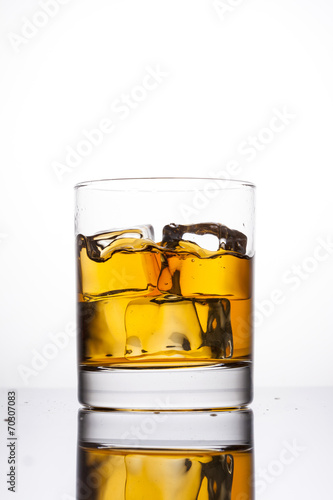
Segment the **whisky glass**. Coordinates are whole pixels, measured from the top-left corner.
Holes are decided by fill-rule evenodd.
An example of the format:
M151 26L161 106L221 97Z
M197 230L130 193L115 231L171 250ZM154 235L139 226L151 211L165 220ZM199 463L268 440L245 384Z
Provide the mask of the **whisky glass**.
M118 179L84 182L76 186L75 226L77 255L78 316L78 365L79 399L82 404L98 408L161 410L201 409L239 407L252 401L252 324L254 233L254 185L246 182L206 178L139 178L135 179Z

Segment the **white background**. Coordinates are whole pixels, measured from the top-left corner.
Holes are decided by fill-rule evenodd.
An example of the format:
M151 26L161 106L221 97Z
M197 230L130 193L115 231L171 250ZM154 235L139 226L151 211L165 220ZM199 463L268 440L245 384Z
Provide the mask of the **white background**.
M75 339L66 333L75 318L75 290L73 222L73 187L75 183L90 179L139 176L221 176L228 172L228 162L235 160L239 166L237 177L257 184L255 385L260 386L307 386L330 385L333 379L332 350L332 291L333 247L322 243L333 239L332 217L333 5L329 0L243 0L225 0L226 12L214 6L213 0L124 0L74 0L58 3L52 15L40 14L42 2L31 0L2 0L1 29L1 194L0 250L1 266L1 384L7 387L74 387L76 383L76 356ZM68 147L75 147L84 138L83 131L95 129L105 117L116 121L115 129L74 168L59 176L54 169L54 161L64 163ZM111 108L111 104L141 84L149 66L168 74L123 121ZM36 370L33 363L37 352L41 355L51 340L50 335L62 332L69 343ZM275 109L290 116L280 132L265 132L275 114ZM259 134L259 150L244 155L244 141ZM35 370L24 380L19 371L22 367ZM300 266L302 277L295 277L293 266ZM272 303L272 293L280 302Z

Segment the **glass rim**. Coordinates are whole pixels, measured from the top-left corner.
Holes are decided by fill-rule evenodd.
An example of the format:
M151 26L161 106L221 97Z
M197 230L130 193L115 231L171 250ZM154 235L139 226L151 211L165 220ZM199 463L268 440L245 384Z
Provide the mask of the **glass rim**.
M98 179L86 181L83 181L74 185L74 191L85 188L92 190L98 190L115 191L119 192L131 190L134 191L150 191L150 189L140 189L140 187L126 187L126 181L153 181L157 182L162 181L194 181L215 182L223 185L217 187L222 190L227 189L243 189L247 188L256 189L256 185L250 182L236 179L229 179L214 177L166 177L168 176L158 177L130 177L114 178ZM115 184L120 182L121 186L116 187ZM183 188L184 191L191 190L188 188ZM180 189L171 189L171 191L176 191ZM153 190L158 192L158 189Z

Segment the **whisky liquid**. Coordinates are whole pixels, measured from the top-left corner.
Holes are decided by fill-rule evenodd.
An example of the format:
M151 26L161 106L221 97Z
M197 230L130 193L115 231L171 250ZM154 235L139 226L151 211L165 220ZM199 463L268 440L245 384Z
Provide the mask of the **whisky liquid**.
M207 251L196 243L183 239L184 229L179 236L174 229L184 226L165 226L174 230L174 239L168 235L161 243L155 243L145 232L135 229L98 234L91 237L79 235L77 239L78 253L78 288L79 362L85 367L124 367L130 363L130 367L191 366L218 363L246 363L251 359L252 259L246 256L242 250L243 240L237 231L223 233L223 243L217 251ZM226 226L215 225L219 231ZM199 229L196 234L203 234L203 229Z
M206 451L181 451L117 450L90 448L79 448L77 495L77 500L219 500L252 500L252 451L246 450L220 452Z

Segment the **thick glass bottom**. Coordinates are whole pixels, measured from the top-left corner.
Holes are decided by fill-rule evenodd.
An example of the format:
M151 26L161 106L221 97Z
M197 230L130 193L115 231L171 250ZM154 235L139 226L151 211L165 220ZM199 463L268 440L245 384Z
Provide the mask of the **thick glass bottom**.
M219 364L209 366L178 368L125 368L79 367L79 400L81 404L90 407L135 410L153 410L157 411L168 410L210 409L241 407L248 404L252 401L252 367L250 362Z

